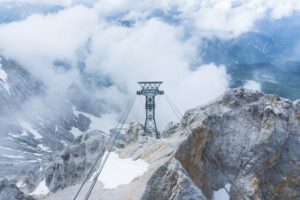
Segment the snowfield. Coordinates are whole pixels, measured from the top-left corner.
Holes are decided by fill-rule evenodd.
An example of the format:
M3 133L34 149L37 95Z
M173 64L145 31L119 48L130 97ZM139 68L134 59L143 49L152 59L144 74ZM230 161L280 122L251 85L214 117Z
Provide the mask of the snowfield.
M228 194L225 189L226 187L227 191L230 191L231 184L228 184L228 182L225 186L225 188L222 188L217 191L214 191L213 196L213 200L229 200L230 198Z
M29 194L32 195L45 195L49 193L50 191L48 187L46 185L45 178L44 180L40 182L37 188L31 193Z
M82 135L84 132L80 131L78 128L74 127L72 127L72 129L70 131L74 137L75 138Z
M97 181L101 181L104 185L103 189L112 189L118 187L119 185L123 185L128 184L137 177L142 176L148 169L149 164L144 161L140 159L136 160L135 161L130 158L125 159L121 159L117 153L113 152L111 152Z
M0 64L0 85L4 85L3 86L8 93L9 94L10 94L10 90L9 86L7 82L7 76L6 72L2 69L2 64Z

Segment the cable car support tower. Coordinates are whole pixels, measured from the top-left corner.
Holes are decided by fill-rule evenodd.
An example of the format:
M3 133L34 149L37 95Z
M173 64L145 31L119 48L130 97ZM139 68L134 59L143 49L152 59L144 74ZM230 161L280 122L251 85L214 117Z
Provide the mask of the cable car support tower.
M160 135L157 129L157 127L155 119L155 96L164 94L164 91L160 90L159 91L159 86L164 82L160 81L148 81L146 82L139 82L137 83L141 86L141 90L137 91L137 95L141 95L145 96L146 100L145 104L146 112L146 117L144 127L144 134L147 135L153 136L154 133L156 137L158 140L160 137Z

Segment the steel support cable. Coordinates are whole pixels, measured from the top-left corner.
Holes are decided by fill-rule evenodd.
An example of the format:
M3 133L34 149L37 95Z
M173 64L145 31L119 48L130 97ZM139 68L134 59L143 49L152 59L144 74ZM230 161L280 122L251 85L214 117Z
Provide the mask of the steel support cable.
M177 112L176 113L176 108L173 107L171 102L169 98L168 98L166 94L165 93L165 97L167 101L167 102L171 109L175 114L179 121L180 123L181 119ZM180 115L180 112L179 113Z
M104 157L104 159L102 159L102 161L98 170L97 174L94 176L93 181L88 191L88 192L85 197L84 200L88 200L98 179L98 178L100 175L109 156L111 151L112 150L117 139L120 133L120 131L117 131L114 135L113 141L112 142L109 147L108 152ZM136 98L134 98L134 99L129 107L129 108L126 114L124 119L123 120L120 128L118 129L121 130L123 128L124 124L126 121L130 112L132 109Z
M228 179L231 183L232 185L244 200L246 200L246 197L244 196L233 182L233 180L226 174L224 169L221 164L219 164L217 160L213 157L215 156L210 155L214 161L214 162L219 169ZM168 96L165 93L165 95L167 102L171 108L175 113L175 114L180 122L180 117L179 117L180 115L182 119L183 117L183 116L179 110ZM202 155L203 155L207 161L211 163L211 162L208 155L207 156L204 150ZM192 131L189 127L190 130L189 131L187 127L184 127L185 131L189 134L190 133L192 133ZM229 191L224 187L225 190L230 197ZM178 114L176 113L177 111L178 113Z
M105 150L109 144L113 137L117 129L123 120L124 117L125 119L126 114L130 108L133 101L134 102L136 98L136 95L135 97L131 102L127 108L121 116L121 117L116 126L113 132L109 137L105 144L101 149L99 154L96 158L95 162L93 163L92 167L89 171L89 172L84 180L81 185L73 199L74 200L76 200L82 189L86 183L93 172L94 169L99 161L102 157L105 151Z

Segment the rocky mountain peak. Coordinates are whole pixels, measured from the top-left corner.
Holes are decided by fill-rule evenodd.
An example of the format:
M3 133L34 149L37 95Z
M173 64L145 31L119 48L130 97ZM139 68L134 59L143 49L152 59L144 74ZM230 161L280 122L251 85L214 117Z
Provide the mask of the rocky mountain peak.
M206 104L187 111L184 115L180 123L169 123L163 132L163 138L158 140L150 137L145 139L143 135L143 126L137 122L131 123L126 131L121 134L108 165L112 168L103 170L106 176L122 162L131 163L124 173L129 173L131 167L136 167L134 163L143 162L143 172L125 184L124 183L108 190L104 188L105 183L98 181L91 199L112 199L121 200L125 199L162 200L168 199L177 200L187 199L192 200L207 199L222 200L231 199L235 200L254 199L299 199L300 133L300 100L293 102L275 95L265 94L260 92L236 88L227 91L217 99ZM67 146L59 158L54 161L48 169L44 180L51 193L40 199L55 200L64 199L71 194L75 194L78 188L107 139L107 135L99 131L90 131L74 140L74 144ZM117 171L125 170L121 164Z
M156 195L161 196L164 190L159 189L163 183L158 181L169 180L175 182L167 192L173 191L167 199L181 199L185 196L174 196L178 191L186 189L178 189L178 184L182 184L179 178L182 170L186 178L192 180L192 187L196 186L195 195L188 194L189 199L198 199L199 189L201 190L205 199L210 199L214 197L215 192L229 184L231 185L230 194L231 199L295 199L299 197L299 169L300 154L299 147L300 143L298 102L292 102L274 95L266 95L259 92L238 88L227 91L221 98L206 105L187 111L182 120L183 128L189 133L186 138L180 145L171 161L162 166L157 172L158 173L165 169L170 169L169 165L179 165L177 173L167 170L157 178L155 173L149 182L143 199L154 199Z

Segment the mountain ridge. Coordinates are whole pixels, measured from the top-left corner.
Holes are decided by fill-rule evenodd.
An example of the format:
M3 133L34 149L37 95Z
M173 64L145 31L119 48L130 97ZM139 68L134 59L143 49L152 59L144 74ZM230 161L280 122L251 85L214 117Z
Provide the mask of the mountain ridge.
M252 199L286 199L299 197L299 177L300 153L299 149L300 141L299 131L300 127L300 99L293 102L275 95L266 94L256 91L246 90L241 88L227 90L224 95L205 105L187 111L184 115L180 124L173 123L167 126L162 139L156 139L139 135L140 125L133 122L128 129L121 145L115 148L121 159L130 158L134 160L141 159L149 164L148 170L142 175L136 178L128 184L123 185L107 190L103 189L103 183L98 181L90 199L136 199L148 200L153 199L163 200L168 199L176 200L185 199L217 199L221 192L222 199ZM38 197L38 199L56 200L65 199L68 195L73 194L78 190L79 184L71 184L63 189L47 195ZM75 156L72 162L77 162ZM226 186L228 194L224 191Z

